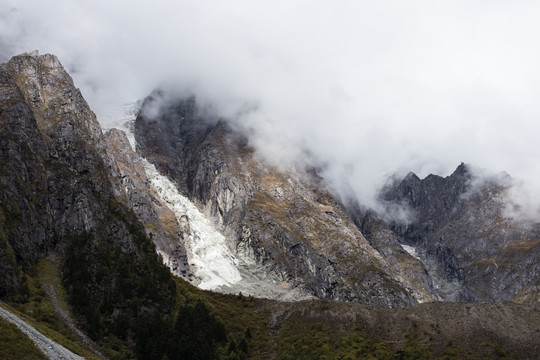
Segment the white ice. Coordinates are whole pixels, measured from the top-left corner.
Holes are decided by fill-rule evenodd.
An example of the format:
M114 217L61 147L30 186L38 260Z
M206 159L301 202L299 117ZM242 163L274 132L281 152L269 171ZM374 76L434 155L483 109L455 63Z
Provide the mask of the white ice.
M154 166L143 158L143 163L149 180L156 189L161 198L177 216L188 215L191 234L185 241L190 266L195 276L201 280L197 287L208 290L215 289L221 286L230 286L243 280L237 268L237 260L228 247L224 236L214 228L213 224L199 211L191 201L179 193L175 185L167 178L159 174Z
M408 253L415 258L420 260L420 259L417 253L415 248L412 246L401 244L402 248Z

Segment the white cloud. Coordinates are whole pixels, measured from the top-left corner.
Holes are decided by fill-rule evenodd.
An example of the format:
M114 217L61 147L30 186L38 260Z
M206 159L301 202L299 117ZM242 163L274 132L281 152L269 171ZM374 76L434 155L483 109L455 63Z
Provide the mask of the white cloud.
M0 0L0 9L7 9L0 18L0 57L6 58L16 53L35 49L56 54L70 71L89 102L99 115L106 112L109 105L146 96L161 80L175 81L214 102L228 114L234 114L247 103L256 105L258 110L240 118L241 124L255 129L255 142L265 155L281 159L301 153L301 147L305 146L328 165L327 174L338 185L344 175L362 202L370 203L375 190L386 176L395 171L418 171L422 176L432 172L447 175L462 161L497 171L505 170L514 176L534 179L540 174L540 149L538 145L540 102L540 49L536 38L540 28L537 18L540 3L528 1L291 1L205 0L176 2L157 0L150 3L136 1Z

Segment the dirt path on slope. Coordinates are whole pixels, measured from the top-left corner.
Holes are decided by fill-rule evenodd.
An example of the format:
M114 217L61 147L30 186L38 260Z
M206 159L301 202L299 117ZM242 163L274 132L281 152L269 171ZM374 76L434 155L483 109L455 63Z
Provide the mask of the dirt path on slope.
M30 325L12 313L0 306L0 315L9 322L15 325L33 341L36 345L48 358L56 360L84 360L84 358L75 354L61 345L43 335Z

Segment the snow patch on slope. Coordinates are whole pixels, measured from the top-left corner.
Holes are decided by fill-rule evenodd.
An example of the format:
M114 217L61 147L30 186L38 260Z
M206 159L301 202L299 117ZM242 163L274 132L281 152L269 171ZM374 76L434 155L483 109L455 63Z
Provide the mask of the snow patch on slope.
M421 260L417 253L415 248L412 246L407 245L403 244L401 244L402 248L408 253L415 258L419 260Z
M296 301L313 298L301 289L292 287L288 282L281 281L270 275L265 267L257 265L254 261L249 261L237 258L227 245L227 238L215 228L212 221L207 217L186 197L179 193L175 185L166 177L159 174L154 165L150 164L146 159L142 159L148 179L155 188L163 203L171 209L179 220L187 216L189 222L190 234L185 241L186 250L190 267L196 279L187 279L193 282L201 289L236 294L240 292L244 294L263 298L278 299L284 301ZM162 253L165 264L170 265L170 258Z

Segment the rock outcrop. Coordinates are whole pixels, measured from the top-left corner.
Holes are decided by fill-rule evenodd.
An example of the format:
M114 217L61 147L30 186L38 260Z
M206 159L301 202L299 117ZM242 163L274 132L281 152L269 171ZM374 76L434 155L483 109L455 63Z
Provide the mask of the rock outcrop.
M72 234L82 233L103 226L112 233L111 225L102 224L97 215L103 210L104 203L96 198L113 194L97 148L101 132L98 122L72 81L54 55L37 56L21 55L0 66L1 85L0 92L2 151L0 183L2 187L0 194L3 245L8 249L4 254L12 254L16 262L25 270L29 270L37 258L54 249ZM125 235L126 247L129 248L129 237ZM117 232L121 233L125 230L118 226Z
M106 212L107 202L115 198L111 178L104 165L100 149L101 130L95 116L56 57L52 55L37 56L24 54L13 58L1 66L2 84L1 94L2 146L2 205L4 216L4 228L9 234L8 239L19 263L27 270L38 257L53 249L73 234L79 234L104 226L108 235L117 234L126 241L125 249L133 248L126 230L103 222L100 214Z
M391 230L386 222L379 217L374 210L361 211L356 207L354 211L350 211L352 219L372 246L380 252L394 273L400 276L402 282L410 293L414 295L419 302L430 302L437 299L435 293L431 276L428 273L423 263L415 254L411 254L405 250L404 245L400 244L401 239Z

